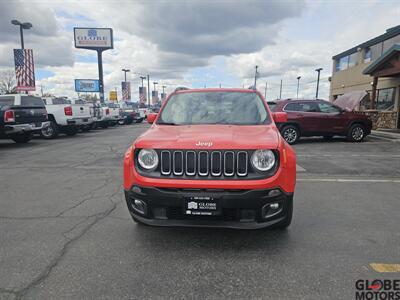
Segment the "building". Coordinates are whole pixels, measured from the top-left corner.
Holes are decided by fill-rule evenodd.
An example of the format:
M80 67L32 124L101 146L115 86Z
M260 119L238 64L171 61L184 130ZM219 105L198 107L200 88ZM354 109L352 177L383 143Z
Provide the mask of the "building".
M399 114L400 102L400 25L395 27L387 29L385 33L356 46L332 57L333 61L333 67L331 79L330 94L330 100L333 101L339 96L350 91L365 91L369 93L369 97L361 103L360 109L372 117L376 127L389 128L400 128Z

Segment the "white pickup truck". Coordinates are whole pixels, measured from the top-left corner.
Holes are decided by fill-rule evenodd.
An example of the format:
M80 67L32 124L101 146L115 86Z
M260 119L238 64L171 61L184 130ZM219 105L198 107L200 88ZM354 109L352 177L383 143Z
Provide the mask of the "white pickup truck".
M85 126L89 126L93 123L93 119L90 113L90 107L85 105L77 104L72 104L69 100L62 98L52 98L43 98L48 115L50 125L43 129L42 128L41 134L44 138L49 139L56 138L60 132L64 133L68 135L75 135L79 129Z
M118 122L123 120L122 109L118 103L106 103L107 107L109 108L110 116L110 125L113 126L117 124Z

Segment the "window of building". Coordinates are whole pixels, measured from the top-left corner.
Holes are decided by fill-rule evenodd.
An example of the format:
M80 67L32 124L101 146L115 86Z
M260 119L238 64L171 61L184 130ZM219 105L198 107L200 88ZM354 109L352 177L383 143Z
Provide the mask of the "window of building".
M382 49L383 43L380 43L376 44L370 47L371 51L371 60L373 61L380 57L382 54Z
M396 44L400 44L400 34L398 35L393 37L383 42L383 52L385 52L394 45Z
M349 60L349 56L346 56L341 58L336 61L336 71L339 71L344 70L348 68Z
M372 57L372 53L370 48L369 47L365 49L364 59L364 63L367 63L371 61Z
M349 68L357 65L358 63L358 53L356 52L354 53L350 55L349 54L348 61L348 66Z
M377 91L376 108L378 110L392 110L394 109L395 97L395 88L388 88L386 89L381 89Z

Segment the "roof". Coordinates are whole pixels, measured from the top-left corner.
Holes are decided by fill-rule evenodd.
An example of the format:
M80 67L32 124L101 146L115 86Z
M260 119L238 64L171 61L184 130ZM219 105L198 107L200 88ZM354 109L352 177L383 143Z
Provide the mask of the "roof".
M363 72L364 75L367 75L372 73L384 63L390 59L393 55L399 52L400 52L400 44L395 44L390 48L382 55L365 69Z
M367 41L356 46L343 52L332 57L332 59L337 59L352 54L356 52L358 48L366 48L391 38L399 34L400 34L400 25L393 27L386 30L386 33L385 33Z

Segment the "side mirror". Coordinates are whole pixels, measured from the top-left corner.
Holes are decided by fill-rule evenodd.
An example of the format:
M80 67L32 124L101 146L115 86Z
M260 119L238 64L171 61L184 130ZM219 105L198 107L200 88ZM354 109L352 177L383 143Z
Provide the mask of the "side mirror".
M275 123L283 123L287 122L288 118L287 117L287 113L285 112L274 112L276 113L272 113L273 118Z
M147 121L149 124L153 124L155 120L157 117L157 113L149 113L147 116Z

